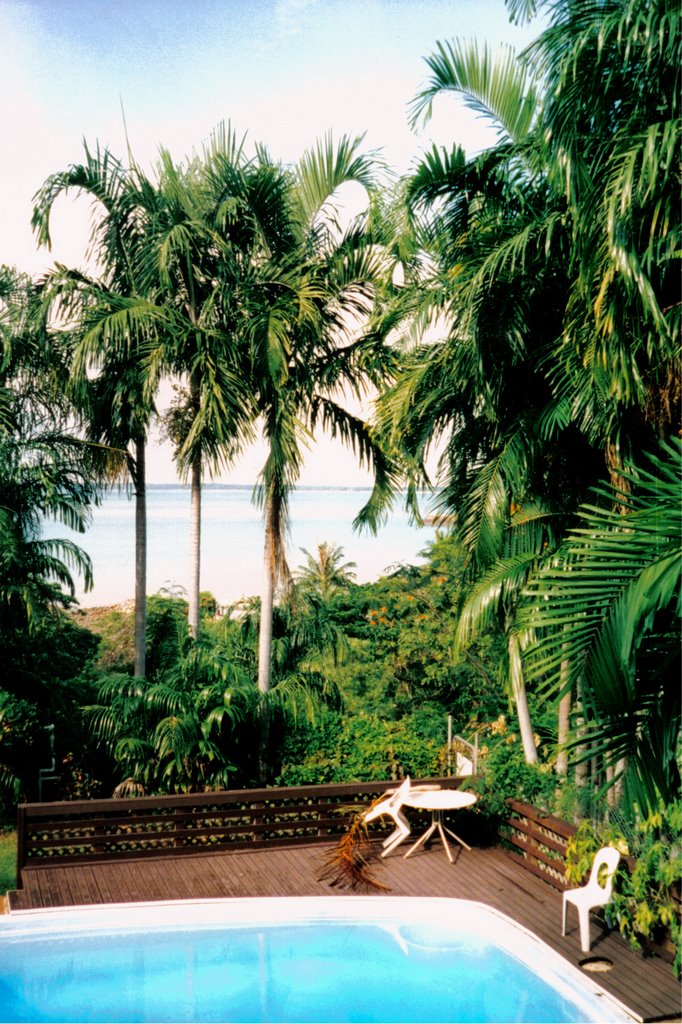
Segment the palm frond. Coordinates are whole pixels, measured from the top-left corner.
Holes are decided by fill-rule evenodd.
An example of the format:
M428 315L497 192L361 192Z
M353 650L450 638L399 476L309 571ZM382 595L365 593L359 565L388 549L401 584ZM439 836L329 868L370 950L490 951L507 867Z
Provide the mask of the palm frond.
M437 42L436 52L425 59L432 74L428 84L415 98L410 105L410 121L413 128L420 120L429 121L434 97L445 91L456 91L470 108L488 118L515 142L523 142L535 122L538 112L538 97L527 68L521 64L510 47L501 47L495 57L486 43L480 48L476 41Z

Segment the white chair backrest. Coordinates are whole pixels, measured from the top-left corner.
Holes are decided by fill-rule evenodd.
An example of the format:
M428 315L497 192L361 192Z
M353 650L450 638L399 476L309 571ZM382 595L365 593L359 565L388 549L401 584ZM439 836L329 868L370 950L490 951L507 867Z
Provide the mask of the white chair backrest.
M398 789L390 796L390 805L394 807L400 807L408 794L411 787L411 782L409 774L405 778Z
M619 862L621 854L616 848L609 846L600 849L595 856L592 866L588 886L591 888L597 888L603 891L604 895L610 896L612 888L614 874ZM603 867L606 867L605 878L603 883L600 878L600 872Z

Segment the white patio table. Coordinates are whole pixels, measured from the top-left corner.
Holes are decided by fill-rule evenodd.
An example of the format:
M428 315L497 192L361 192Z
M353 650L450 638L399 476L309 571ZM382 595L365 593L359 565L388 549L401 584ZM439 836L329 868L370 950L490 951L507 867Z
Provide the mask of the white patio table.
M458 836L443 824L443 812L457 810L473 805L477 798L476 794L459 790L441 789L428 792L412 793L407 796L404 801L405 805L432 811L432 821L430 826L420 838L410 848L404 855L404 859L408 857L427 841L434 832L438 830L450 863L454 863L445 834L445 831L470 852L471 847Z

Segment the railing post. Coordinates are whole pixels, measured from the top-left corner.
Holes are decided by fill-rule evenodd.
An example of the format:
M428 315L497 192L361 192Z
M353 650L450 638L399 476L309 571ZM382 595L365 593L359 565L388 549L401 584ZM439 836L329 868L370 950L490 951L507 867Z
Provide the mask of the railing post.
M20 804L17 809L17 854L16 877L16 887L21 889L22 875L22 871L26 862L27 846L26 819L26 810L25 805Z
M172 808L173 832L176 833L182 829L184 822L179 818L184 812L182 806ZM184 842L183 838L175 834L173 838L173 845L175 848L182 847Z
M259 815L256 813L260 809L264 809L266 805L264 801L252 803L251 808L252 834L252 842L257 842L262 834L257 832L253 827L254 825L263 824L264 820L263 815Z

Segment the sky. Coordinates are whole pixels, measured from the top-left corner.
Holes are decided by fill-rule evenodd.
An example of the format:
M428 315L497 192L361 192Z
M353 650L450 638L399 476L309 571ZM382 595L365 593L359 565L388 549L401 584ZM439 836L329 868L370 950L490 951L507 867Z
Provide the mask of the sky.
M470 156L495 141L492 129L453 95L437 99L430 125L415 132L408 125L407 105L427 80L426 58L440 41L471 38L521 49L537 35L538 26L511 26L503 0L0 0L0 133L4 151L0 166L0 261L33 274L43 274L55 261L83 267L89 228L89 206L83 201L59 200L52 222L53 250L37 249L30 226L32 198L47 176L83 159L83 141L108 147L124 159L128 142L138 163L151 170L161 144L179 161L203 144L220 121L228 121L251 142L264 142L274 157L292 163L324 133L364 135L366 148L378 150L393 171L404 174L433 142L449 146L458 141ZM308 453L302 484L369 484L369 477L357 469L351 454L322 439ZM153 439L148 454L150 483L176 479L170 451ZM265 458L257 445L221 480L252 484Z

